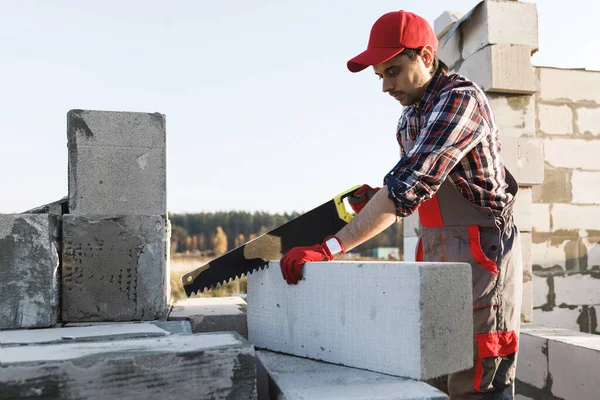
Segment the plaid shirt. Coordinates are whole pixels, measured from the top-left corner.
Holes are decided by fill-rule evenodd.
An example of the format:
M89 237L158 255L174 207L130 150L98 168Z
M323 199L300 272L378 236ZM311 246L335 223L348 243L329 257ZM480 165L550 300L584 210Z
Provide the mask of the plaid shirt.
M419 103L404 108L398 124L397 139L400 146L400 160L396 165L384 178L384 183L388 188L389 196L394 202L398 216L403 217L412 214L421 202L432 197L447 177L463 196L478 205L500 211L513 197L506 189L504 166L501 158L498 131L491 108L483 91L472 82L457 74L446 75L440 68L435 74Z

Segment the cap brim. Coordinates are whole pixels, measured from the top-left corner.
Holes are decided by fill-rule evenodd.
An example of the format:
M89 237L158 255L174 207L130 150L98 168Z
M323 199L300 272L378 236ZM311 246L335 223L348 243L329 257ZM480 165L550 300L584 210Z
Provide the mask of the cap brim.
M404 48L396 48L386 47L384 48L371 48L361 53L347 62L347 68L352 72L360 72L369 66L381 64L389 60L404 50Z

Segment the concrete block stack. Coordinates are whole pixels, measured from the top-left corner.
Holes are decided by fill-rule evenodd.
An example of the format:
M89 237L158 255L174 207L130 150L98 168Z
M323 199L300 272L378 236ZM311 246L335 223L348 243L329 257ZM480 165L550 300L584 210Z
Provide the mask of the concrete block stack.
M256 372L254 347L234 332L189 335L185 332L172 334L172 331L182 331L180 324L187 324L187 333L191 329L188 322L170 322L162 327L152 324L132 324L106 325L98 327L62 328L33 331L16 331L0 332L2 371L0 375L0 399L34 398L57 399L161 399L167 397L177 397L215 399L256 399Z
M246 334L244 300L236 298L237 313L226 312L214 304L206 319L193 304L180 306L173 317L182 321L167 321L169 288L168 284L169 230L166 207L166 138L164 115L154 114L73 110L68 115L69 177L69 197L15 215L0 215L0 399L32 398L59 399L96 399L100 398L155 399L178 396L217 399L256 399L256 371L254 347L236 332L221 332L236 329ZM194 331L188 319L194 322Z
M517 381L516 386L517 398L534 399L596 400L600 391L600 384L597 378L597 367L600 362L600 336L576 332L565 329L556 329L535 325L531 326L523 325L520 338L520 352L517 368Z
M532 254L535 289L540 295L534 297L534 323L592 333L598 333L597 316L600 311L600 298L592 294L600 292L600 198L600 102L600 72L594 71L540 67L536 69L539 88L536 98L536 137L543 141L544 153L544 178L541 185L533 188L532 241Z
M69 214L64 216L63 232L62 299L63 320L67 322L151 320L166 317L169 282L168 278L169 232L166 203L166 132L164 115L158 114L73 110L68 113L69 179Z
M504 162L519 183L520 192L516 200L515 221L522 235L524 278L522 321L529 322L533 319L532 300L533 296L531 250L532 215L533 211L532 198L533 187L542 183L544 176L544 157L542 140L536 136L536 103L533 95L537 90L535 70L531 63L531 56L538 48L537 8L535 4L507 1L485 0L466 14L446 11L434 22L434 29L440 41L439 57L451 70L467 77L479 85L487 94L494 112L500 135Z

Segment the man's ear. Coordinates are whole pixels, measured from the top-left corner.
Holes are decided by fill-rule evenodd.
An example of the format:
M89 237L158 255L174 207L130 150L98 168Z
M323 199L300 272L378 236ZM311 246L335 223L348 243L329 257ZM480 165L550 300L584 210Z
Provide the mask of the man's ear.
M432 67L434 61L434 57L435 53L432 46L428 45L427 45L421 49L421 51L420 55L424 64L426 68L428 68Z

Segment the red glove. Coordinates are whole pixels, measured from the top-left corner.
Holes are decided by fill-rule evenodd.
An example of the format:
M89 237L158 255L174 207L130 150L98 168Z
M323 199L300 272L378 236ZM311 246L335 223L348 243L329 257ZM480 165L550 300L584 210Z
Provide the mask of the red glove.
M379 187L373 188L366 184L364 184L358 189L349 197L348 196L348 201L351 207L356 214L359 213L362 209L380 188Z
M299 247L295 247L289 250L283 257L280 262L283 277L288 284L295 284L302 279L302 267L307 262L328 260L326 261L332 261L334 256L329 248L326 244L326 241L333 238L339 243L342 253L345 254L345 249L337 237L333 236L328 236L323 243L311 246Z

